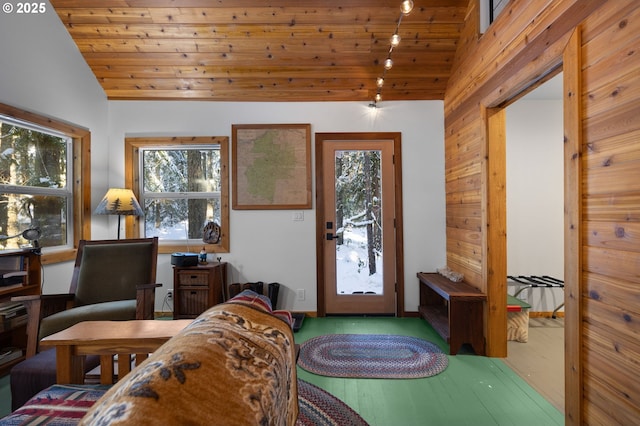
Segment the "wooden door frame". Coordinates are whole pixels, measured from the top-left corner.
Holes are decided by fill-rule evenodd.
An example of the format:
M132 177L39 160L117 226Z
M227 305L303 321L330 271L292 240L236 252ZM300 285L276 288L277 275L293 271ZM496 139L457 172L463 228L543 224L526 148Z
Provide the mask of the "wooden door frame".
M579 25L571 36L563 54L563 109L565 134L564 153L564 202L565 290L565 420L567 424L582 424L583 381L582 360L583 313L582 290L583 286L582 221L582 143L583 139L582 128L582 49L581 30Z
M401 132L345 132L343 133L315 133L316 224L317 305L317 316L322 317L326 316L325 284L324 263L324 252L323 248L325 233L324 206L325 208L323 178L324 178L322 146L325 141L331 141L335 140L348 141L386 140L394 142L394 178L395 200L394 213L395 217L396 281L396 315L401 317L405 316L404 307L404 275L402 193Z
M557 58L556 67L550 70L529 86L527 92L545 82L561 69L563 73L564 181L564 208L565 334L564 338L565 356L564 366L565 386L565 420L567 424L582 424L583 379L582 344L582 324L583 310L582 303L583 271L582 242L582 121L581 116L582 94L581 69L582 63L581 52L580 25L571 33L568 42ZM481 105L481 112L486 125L485 163L483 185L483 223L487 224L483 245L486 261L485 274L489 299L495 298L501 304L491 303L487 308L493 315L487 315L486 334L487 342L492 342L490 356L502 356L496 352L504 350L506 356L506 313L502 314L507 305L500 302L506 295L506 285L501 283L506 277L506 258L500 254L506 251L506 232L504 226L489 226L489 224L504 224L506 214L505 191L501 185L505 184L504 176L499 169L505 157L504 124L504 109L525 94L515 88L503 94L503 98L508 100L489 106ZM505 337L504 346L501 345L503 333Z

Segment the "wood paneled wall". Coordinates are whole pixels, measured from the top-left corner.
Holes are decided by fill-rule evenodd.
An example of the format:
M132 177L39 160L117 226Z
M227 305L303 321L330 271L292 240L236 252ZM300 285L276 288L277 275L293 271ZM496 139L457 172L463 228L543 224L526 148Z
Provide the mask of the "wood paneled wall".
M635 424L640 417L639 353L640 315L640 100L640 3L635 0L512 0L484 35L478 36L477 0L470 0L465 26L445 97L445 161L447 208L447 263L453 269L464 273L466 280L485 291L488 296L485 334L489 356L504 356L506 352L506 314L503 301L506 291L505 216L502 208L505 182L499 170L504 159L504 139L500 132L502 108L558 71L565 61L565 140L569 149L565 150L566 188L573 191L565 195L566 235L573 235L565 243L566 312L566 424Z
M638 362L640 351L640 205L640 4L637 0L608 2L608 4L582 24L582 154L583 227L582 231L583 275L581 282L582 324L582 386L584 390L583 421L592 424L637 424L640 418L640 366Z

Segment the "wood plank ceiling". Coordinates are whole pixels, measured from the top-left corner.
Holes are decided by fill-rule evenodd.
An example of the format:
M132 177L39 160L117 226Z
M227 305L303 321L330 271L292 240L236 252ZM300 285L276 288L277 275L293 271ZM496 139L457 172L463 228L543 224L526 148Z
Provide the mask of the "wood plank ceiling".
M110 99L158 100L163 99L233 101L372 101L377 91L376 80L383 72L383 63L389 51L389 40L397 25L402 0L50 0L53 6L85 59ZM422 100L443 99L469 0L414 0L414 9L409 15L403 16L399 31L402 41L392 52L393 68L386 72L382 100Z

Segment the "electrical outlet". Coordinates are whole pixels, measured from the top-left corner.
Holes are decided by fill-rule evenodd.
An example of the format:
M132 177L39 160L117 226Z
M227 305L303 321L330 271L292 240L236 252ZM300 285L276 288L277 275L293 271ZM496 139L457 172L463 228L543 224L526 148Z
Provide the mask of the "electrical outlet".
M300 301L304 301L305 299L305 290L303 289L297 289L297 300Z
M173 300L173 289L168 289L166 295L167 293L167 300Z

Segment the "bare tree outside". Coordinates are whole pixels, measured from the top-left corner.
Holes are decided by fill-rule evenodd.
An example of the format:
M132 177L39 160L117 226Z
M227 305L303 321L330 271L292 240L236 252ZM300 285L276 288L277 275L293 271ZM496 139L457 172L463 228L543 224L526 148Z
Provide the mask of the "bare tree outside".
M66 245L67 235L66 211L71 192L68 187L67 168L69 139L8 122L0 122L0 212L0 234L9 236L18 234L26 229L36 227L40 229L42 235L38 243L42 246ZM19 238L0 241L0 246L4 248L18 248L27 242Z
M337 290L339 294L364 293L380 293L382 289L381 258L382 254L381 201L381 151L355 151L339 151L336 155L336 226L338 238L336 249L336 257L338 264Z
M171 149L145 149L143 153L143 179L144 185L142 193L143 207L145 214L145 236L157 236L163 239L200 239L203 235L203 227L207 221L220 221L220 197L207 196L203 197L202 194L220 194L220 153L216 147L187 147Z

